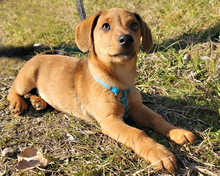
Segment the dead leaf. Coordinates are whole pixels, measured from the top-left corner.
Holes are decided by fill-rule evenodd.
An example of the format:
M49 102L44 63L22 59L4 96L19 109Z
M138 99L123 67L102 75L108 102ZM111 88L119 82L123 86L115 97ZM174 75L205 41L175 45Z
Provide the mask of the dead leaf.
M21 170L24 171L32 169L36 167L40 167L43 168L47 166L49 162L50 161L43 157L43 154L36 149L34 148L25 148L25 150L24 148L19 156L18 154L18 165L16 167L17 170Z
M5 148L2 152L2 156L5 157L12 157L15 153L16 152L15 149L11 148Z

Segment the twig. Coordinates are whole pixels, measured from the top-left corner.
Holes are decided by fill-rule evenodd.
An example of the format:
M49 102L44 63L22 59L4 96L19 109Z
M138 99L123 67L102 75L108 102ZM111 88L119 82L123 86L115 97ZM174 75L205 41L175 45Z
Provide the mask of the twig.
M47 172L56 173L60 173L60 171L56 171L48 170L41 168L37 166L36 168L42 171Z
M83 21L86 17L86 15L83 4L83 0L76 0L77 7L80 18L80 21Z

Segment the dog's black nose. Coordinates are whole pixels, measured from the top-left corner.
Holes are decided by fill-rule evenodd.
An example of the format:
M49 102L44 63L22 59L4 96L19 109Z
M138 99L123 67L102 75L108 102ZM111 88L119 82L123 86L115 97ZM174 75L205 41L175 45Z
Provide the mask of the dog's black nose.
M118 39L118 43L121 45L125 46L133 43L134 41L133 37L129 34L125 34L121 35Z

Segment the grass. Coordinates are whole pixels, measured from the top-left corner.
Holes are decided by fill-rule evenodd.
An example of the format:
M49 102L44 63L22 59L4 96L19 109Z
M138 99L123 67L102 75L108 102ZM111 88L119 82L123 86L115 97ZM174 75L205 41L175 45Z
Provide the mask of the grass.
M220 109L220 22L220 2L216 0L208 1L201 0L187 1L154 0L141 1L135 0L131 1L117 0L108 1L100 0L83 0L87 16L94 14L100 10L115 7L119 7L138 12L151 28L154 41L154 46L150 53L139 52L138 71L136 85L142 94L144 104L163 116L170 123L190 130L197 135L197 144L189 146L177 146L160 135L148 129L143 129L148 135L167 147L175 154L179 168L177 175L211 175L220 175L220 123L219 119ZM49 109L44 112L36 112L31 108L24 116L14 117L8 113L8 103L5 98L16 74L26 61L15 58L1 58L0 71L0 146L2 150L7 147L14 148L18 154L21 147L28 146L37 147L51 162L44 170L34 169L28 172L17 174L22 175L103 175L157 175L162 173L153 173L148 164L127 148L108 137L101 134L99 125L95 123L88 123ZM79 57L86 56L79 53L70 52L75 48L74 33L75 26L79 23L79 16L76 8L75 1L65 0L11 1L1 0L0 5L0 46L18 46L33 43L45 43L50 49L59 48L68 51L69 55ZM14 167L17 162L16 156L6 158L0 157L0 172L10 175L17 173ZM67 141L66 134L72 134L74 141Z
M1 31L0 33L2 37L1 40L3 45L12 45L16 46L33 43L43 43L52 46L58 45L61 46L69 45L73 45L74 41L74 31L76 24L80 21L73 18L70 14L75 14L77 17L77 10L75 7L74 1L63 0L57 1L49 0L51 1L36 1L32 0L28 1L22 0L20 1L1 1L1 21L4 23L1 23Z

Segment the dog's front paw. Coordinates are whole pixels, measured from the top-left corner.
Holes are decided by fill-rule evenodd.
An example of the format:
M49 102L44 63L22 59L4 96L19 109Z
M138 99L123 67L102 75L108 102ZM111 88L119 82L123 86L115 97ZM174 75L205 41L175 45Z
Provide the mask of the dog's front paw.
M156 170L159 170L164 169L169 172L175 172L176 169L177 171L177 166L175 156L164 146L160 144L155 144L151 149L146 152L147 159Z
M176 129L174 129L170 131L168 137L173 141L178 144L190 143L194 143L196 138L194 134L191 132L190 131L178 128Z
M20 97L11 101L10 105L9 109L10 108L12 114L17 115L19 115L23 113L23 111L26 111L27 109L27 105L24 100Z
M41 110L46 108L47 107L47 103L41 98L35 95L31 95L30 97L30 101L31 101L33 107L37 110Z

